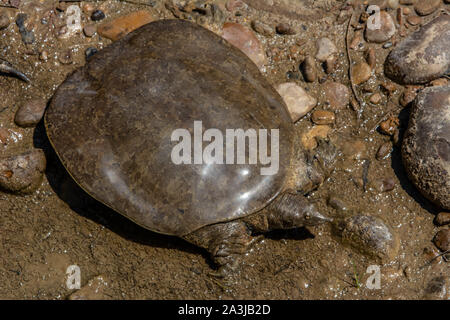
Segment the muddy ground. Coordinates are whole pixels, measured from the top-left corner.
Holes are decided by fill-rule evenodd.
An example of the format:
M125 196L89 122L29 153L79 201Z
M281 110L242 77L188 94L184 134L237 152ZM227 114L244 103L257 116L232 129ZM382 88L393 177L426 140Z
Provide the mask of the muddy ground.
M14 132L14 141L0 147L1 156L17 154L34 146L46 150L47 170L40 189L29 195L0 194L0 299L66 299L76 290L66 288L66 270L71 264L81 267L81 286L101 274L107 283L98 297L105 299L422 299L428 282L438 275L449 275L449 263L440 257L430 262L430 255L423 252L436 250L431 240L438 230L432 221L439 210L421 196L405 175L398 146L386 160L376 160L375 155L380 145L392 138L373 129L391 113L400 117L400 129L405 129L410 111L397 102L404 89L398 85L394 93L378 105L366 104L359 120L350 106L337 112L330 138L339 145L347 145L349 151L340 158L333 173L323 185L308 196L325 213L335 217L338 213L326 203L330 196L337 196L356 212L382 217L400 238L399 255L381 267L381 289L366 288L367 268L377 262L343 245L335 238L327 225L296 230L272 232L255 244L238 272L226 281L209 276L213 266L206 252L176 238L157 234L140 227L93 200L76 186L62 167L49 145L42 122L35 128L22 129L14 124L14 114L22 103L36 97L50 99L55 90L68 74L85 63L85 50L89 47L102 48L112 42L96 35L90 39L79 33L66 39L57 39L50 14L45 25L40 20L55 9L57 1L30 1L38 7L5 8L13 17L20 12L26 12L33 18L34 44L24 45L15 22L0 32L0 55L31 77L33 83L27 84L13 77L0 76L0 126ZM318 109L326 109L320 82L306 83L297 69L304 55L315 54L315 39L327 36L338 46L339 54L337 71L327 77L349 86L345 36L349 21L337 19L344 1L278 1L272 6L262 1L244 1L250 4L231 11L222 6L226 21L238 22L249 27L252 20L258 20L272 26L287 21L298 33L294 35L258 36L268 56L268 62L263 73L273 85L293 80L319 100ZM107 21L138 9L149 10L157 19L174 18L162 1L156 0L147 5L115 1L90 2L94 7L104 9ZM382 64L390 49L380 44L364 43L364 47L350 53L354 62L363 59L366 47L375 48L377 61L375 76L368 83L378 90L380 83L390 82L384 78ZM392 178L396 184L390 192L378 192L372 183L382 178ZM308 114L295 125L299 137L312 125ZM369 163L366 190L361 185L364 163ZM61 58L70 47L72 54L71 62L63 65ZM48 61L39 58L43 50L48 51ZM294 43L301 44L293 54L290 48ZM366 99L371 95L359 89L361 97ZM436 17L437 13L422 18L424 22ZM403 39L398 31L391 42ZM89 16L83 13L83 24L88 22ZM419 26L405 30L404 37ZM393 104L393 109L388 109L388 98ZM64 12L64 5L54 12ZM390 12L395 18L395 9Z

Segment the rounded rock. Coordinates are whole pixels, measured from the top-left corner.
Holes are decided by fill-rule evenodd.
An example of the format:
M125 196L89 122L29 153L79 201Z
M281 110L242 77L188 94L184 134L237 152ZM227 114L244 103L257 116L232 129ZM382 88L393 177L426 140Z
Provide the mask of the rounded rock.
M12 193L25 194L33 192L40 184L42 180L42 175L45 170L46 164L45 156L43 151L39 149L37 149L18 155L0 159L0 189Z
M401 84L419 84L426 83L450 73L450 52L448 49L450 46L450 15L442 15L422 27L400 43L391 51L386 60L384 67L386 76L395 81Z
M377 43L382 43L392 38L396 31L395 23L390 14L384 11L380 11L380 27L375 28L371 26L368 22L366 25L365 36L367 41Z
M44 99L34 99L27 102L21 106L18 110L15 115L15 119L14 120L16 124L22 127L32 127L36 125L42 118L45 111L47 101Z
M408 128L405 134L402 149L402 156L404 165L410 179L424 196L437 205L447 210L450 210L450 86L443 86L425 88L418 94L413 104Z

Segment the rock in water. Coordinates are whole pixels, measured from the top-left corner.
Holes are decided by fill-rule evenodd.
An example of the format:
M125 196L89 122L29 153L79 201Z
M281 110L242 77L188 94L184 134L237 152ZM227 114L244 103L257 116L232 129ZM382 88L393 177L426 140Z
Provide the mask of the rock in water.
M413 105L409 122L409 126L404 139L402 149L403 162L409 177L424 196L436 204L447 210L450 210L450 86L438 86L427 88L421 91L416 98Z
M381 27L377 28L371 27L370 23L366 25L365 36L369 42L382 43L392 38L396 31L395 24L390 14L385 11L380 11L380 19Z
M392 260L397 254L399 247L399 239L383 221L376 217L364 215L355 215L338 221L335 226L335 230L345 245L347 244L370 257L382 262L386 262Z
M385 73L388 77L397 82L403 84L419 84L428 82L450 73L450 15L441 15L411 35L399 44L388 56L385 63Z

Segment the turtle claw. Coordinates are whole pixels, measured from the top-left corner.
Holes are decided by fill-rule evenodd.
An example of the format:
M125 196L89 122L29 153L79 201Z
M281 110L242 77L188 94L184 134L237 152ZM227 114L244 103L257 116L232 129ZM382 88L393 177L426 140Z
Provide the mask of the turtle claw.
M0 72L2 73L11 74L24 81L28 83L32 82L31 81L25 74L17 70L12 64L7 61L3 59L0 59Z

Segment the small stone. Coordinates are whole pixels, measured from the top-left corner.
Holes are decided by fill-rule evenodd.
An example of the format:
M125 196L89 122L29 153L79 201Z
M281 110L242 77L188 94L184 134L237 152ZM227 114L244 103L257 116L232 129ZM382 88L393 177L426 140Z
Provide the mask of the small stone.
M365 82L370 79L372 71L372 70L368 64L364 62L360 62L355 65L352 70L352 76L353 82L357 85L361 84Z
M90 37L94 36L97 30L97 28L95 24L87 24L83 29L83 33L84 33L86 37Z
M281 35L292 35L296 34L295 30L289 25L285 23L281 23L276 26L276 32Z
M411 103L412 102L413 102L416 97L418 92L422 87L420 86L405 86L405 90L402 95L399 101L401 105L401 106L405 107Z
M235 10L243 7L244 6L244 2L243 4L242 0L230 0L225 4L225 8L230 12L236 11Z
M33 127L41 120L46 108L46 99L35 99L27 102L22 105L18 110L15 115L15 119L14 120L16 124L22 127Z
M367 151L367 147L364 141L359 139L346 139L342 141L341 150L345 158L346 159L359 160L365 158L366 158Z
M94 5L93 4L88 2L84 2L82 6L82 10L85 14L90 16L95 9Z
M385 11L380 11L380 22L381 26L378 26L372 23L366 23L365 37L367 41L372 42L378 43L382 43L392 38L396 31L395 23L390 14ZM373 21L371 19L367 21Z
M335 55L328 57L325 62L325 71L327 74L331 74L335 72L336 70L337 59Z
M407 16L411 14L411 9L407 7L403 7L405 8L402 8L403 13L406 17Z
M317 110L313 112L311 116L311 119L314 123L319 125L332 124L335 122L335 116L334 112L327 111L323 110Z
M390 178L381 178L383 179L379 179L375 180L373 184L376 191L381 192L387 192L392 191L395 187L395 183L394 179Z
M49 54L47 50L44 50L40 53L39 58L40 60L45 62L46 61L48 60L49 56Z
M15 193L24 194L33 192L40 184L42 180L42 175L45 170L46 164L45 156L43 151L39 149L35 149L19 155L0 159L0 189L8 192Z
M380 85L384 92L388 95L392 95L397 90L397 86L394 83L390 82L385 82L381 84Z
M446 86L448 84L448 80L445 78L439 78L441 79L437 79L430 82L431 86Z
M447 276L439 276L432 279L431 279L429 283L427 285L424 291L424 298L430 300L438 300L436 299L449 300L450 298L450 278Z
M369 48L366 53L366 60L369 65L372 69L375 69L376 65L376 59L375 50L373 48Z
M336 82L326 82L323 86L323 90L325 95L325 99L332 109L336 110L345 109L350 102L350 91L348 87L340 83Z
M423 19L418 16L410 16L407 18L407 22L411 25L415 26L421 24L422 20Z
M10 24L10 18L7 12L2 10L0 13L0 30L6 29Z
M223 27L223 33L222 37L228 41L233 45L242 51L260 68L266 63L266 58L265 53L262 46L260 42L253 32L240 24L236 23L226 22Z
M435 223L440 226L441 226L445 225L450 224L450 212L441 212L436 216L435 221Z
M349 207L347 203L338 197L333 195L329 196L327 203L330 206L339 212L341 212L341 213L349 211Z
M308 55L302 63L300 67L302 71L304 78L307 82L315 82L317 79L317 72L314 58Z
M98 52L98 50L97 49L93 47L90 47L86 49L85 54L86 60L89 60L92 56Z
M359 31L356 31L351 41L349 46L352 50L356 50L362 46L363 36L363 35L362 31L358 30Z
M94 21L99 21L104 19L105 17L105 13L101 10L97 10L93 11L93 12L91 16L91 20Z
M341 239L344 244L347 244L362 253L381 262L388 262L396 257L399 247L399 239L385 223L379 218L360 214L335 221L334 230Z
M275 33L274 29L270 26L261 22L254 20L251 22L251 26L255 32L256 32L267 37L271 37L275 35Z
M450 15L443 14L429 23L423 26L417 31L413 33L401 42L391 51L386 60L384 66L385 75L391 79L401 84L423 84L441 77L450 71L450 56L447 51L450 46ZM427 1L422 1L419 3L427 3Z
M138 28L155 20L154 16L148 11L144 10L140 10L117 18L111 21L101 24L97 29L98 34L103 37L116 41L132 31Z
M382 95L379 93L375 93L372 95L371 96L369 101L373 104L379 104L382 100Z
M90 282L86 285L69 296L69 300L101 300L106 298L104 291L108 286L108 282L104 276L98 276L88 281Z
M381 161L382 160L387 159L390 155L393 149L392 144L389 142L384 142L379 148L376 154L376 159Z
M305 90L294 83L290 82L278 85L277 90L280 95L283 99L288 109L292 122L294 123L304 116L316 106L317 100L313 97L308 94Z
M428 15L436 11L439 7L441 3L441 0L427 0L425 1L418 1L415 5L415 9L418 14L423 16Z
M449 251L450 249L450 229L442 229L444 230L440 230L435 236L433 240L433 241L437 248L439 248L442 252Z
M316 56L316 59L321 62L325 62L329 57L337 53L337 49L335 45L329 38L323 37L323 38L318 39L316 44L318 49Z
M67 65L72 63L73 61L73 59L72 50L69 49L69 50L64 51L59 55L58 59L61 64Z
M318 145L316 138L317 139L318 138L325 139L328 135L331 130L330 126L324 125L317 125L312 128L301 136L301 141L306 150L310 150L315 149Z
M386 120L380 123L380 132L387 135L392 136L399 125L400 122L399 121L398 117L392 116Z

